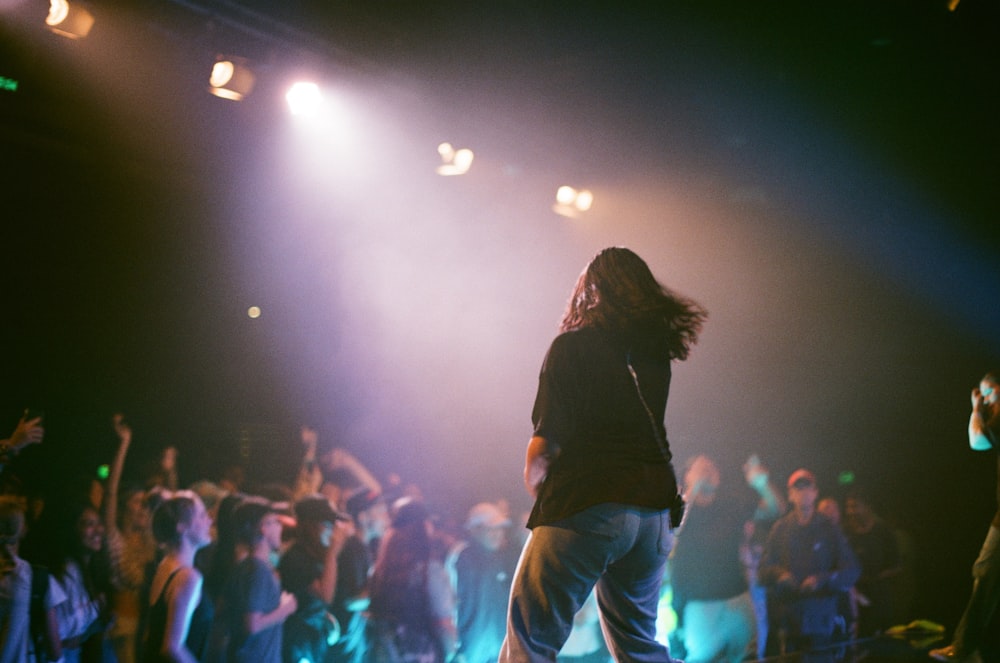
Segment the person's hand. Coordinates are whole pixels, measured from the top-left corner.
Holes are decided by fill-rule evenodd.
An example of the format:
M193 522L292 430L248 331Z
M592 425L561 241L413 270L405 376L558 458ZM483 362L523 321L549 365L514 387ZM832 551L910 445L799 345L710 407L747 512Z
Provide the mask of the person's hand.
M119 439L121 444L126 445L130 444L132 437L132 431L129 425L124 420L124 415L120 413L115 413L112 418L112 422L114 430Z
M802 592L809 593L815 592L819 588L820 584L819 578L814 575L810 575L801 582L800 589Z
M978 411L984 405L984 400L979 388L977 387L972 389L971 396L971 403L973 411Z
M744 476L748 485L759 491L765 489L769 481L769 473L767 469L761 462L758 456L755 454L750 456L743 467Z
M281 594L279 602L279 608L286 617L290 615L296 611L298 606L297 601L294 595L284 590Z
M300 438L301 442L307 451L315 452L318 442L318 434L316 430L308 426L302 425L300 431Z
M167 472L172 472L176 469L176 465L178 452L175 446L168 446L163 451L161 458L161 469Z
M42 417L40 416L27 419L28 414L27 409L15 428L9 439L10 446L14 449L19 449L28 445L42 442L44 435L44 429L42 426Z
M347 540L355 535L355 527L352 521L337 520L334 524L330 540L330 547L337 555L342 550Z

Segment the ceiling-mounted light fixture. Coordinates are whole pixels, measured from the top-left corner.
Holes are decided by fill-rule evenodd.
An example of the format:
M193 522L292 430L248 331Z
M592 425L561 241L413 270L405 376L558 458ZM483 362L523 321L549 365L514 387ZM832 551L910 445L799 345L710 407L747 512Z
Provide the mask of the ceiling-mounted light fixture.
M212 94L221 98L238 101L249 95L253 88L255 81L255 76L244 58L224 56L220 55L213 66L209 81L208 91Z
M91 12L83 6L75 2L71 5L67 0L50 0L50 8L49 13L45 20L46 24L52 32L73 39L81 39L87 36L94 24L94 18Z
M558 188L556 195L556 201L553 207L553 211L560 215L572 218L577 218L580 214L589 210L593 204L594 198L592 192L586 189L578 190L570 186L565 185Z
M438 145L438 151L441 158L442 162L436 169L437 174L445 176L463 175L468 172L472 164L474 158L474 154L472 150L467 148L462 148L457 150L449 143L445 142Z

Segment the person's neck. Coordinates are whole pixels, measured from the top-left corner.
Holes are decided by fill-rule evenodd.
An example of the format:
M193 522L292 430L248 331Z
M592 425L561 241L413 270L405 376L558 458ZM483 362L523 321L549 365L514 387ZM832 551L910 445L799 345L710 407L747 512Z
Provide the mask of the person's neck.
M815 508L806 508L800 507L795 509L796 521L801 525L806 525L810 523L815 513Z
M174 559L178 566L193 567L196 549L188 540L182 539L181 543L175 548L170 551L169 555Z

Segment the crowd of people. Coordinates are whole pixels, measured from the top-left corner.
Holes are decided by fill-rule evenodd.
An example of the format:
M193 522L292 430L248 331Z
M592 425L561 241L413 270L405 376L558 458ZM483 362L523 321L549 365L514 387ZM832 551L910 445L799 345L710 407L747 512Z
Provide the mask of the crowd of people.
M8 479L0 505L0 538L4 543L2 661L290 661L387 661L495 662L506 637L509 593L522 546L524 515L514 516L503 500L472 505L461 532L435 530L436 518L414 487L392 492L353 456L339 447L320 452L316 431L302 427L303 463L296 480L282 492L269 485L257 494L203 479L182 490L177 484L176 453L164 453L156 472L141 484L121 484L133 432L119 414L110 423L120 442L107 478L56 491L43 502L11 488L20 482ZM810 576L844 574L823 583L835 601L821 601L830 636L856 637L877 632L898 616L899 584L891 581L904 568L897 538L857 490L847 496L843 523L838 509L816 507L815 477L806 470L797 471L788 481L790 511L759 458L751 457L744 467L747 491L726 490L714 461L699 455L686 464L681 489L688 506L658 595L670 590L678 628L663 637L690 661L736 661L823 643L819 638L800 643L780 603ZM611 661L599 624L596 594L592 591L576 614L558 661ZM775 521L797 526L803 512L816 514L836 559L817 560L790 547L812 545L779 533L765 546ZM22 418L6 445L4 476L15 479L17 451L44 438L43 420ZM772 585L771 621L782 639L768 638L766 587Z
M315 429L301 427L302 463L289 485L243 486L240 472L179 487L176 450L166 449L155 472L141 485L122 485L133 432L121 414L109 421L119 443L107 476L35 491L19 475L18 454L44 439L44 420L26 411L0 450L0 663L201 661L214 663L480 663L651 661L730 662L821 649L871 636L908 619L912 558L909 538L879 517L866 493L855 486L841 502L821 495L816 474L803 467L792 473L779 492L762 460L754 455L743 464L743 482L726 482L713 459L696 455L676 477L663 421L673 361L685 359L707 314L698 305L663 288L638 255L616 247L597 254L576 283L562 327L543 363L524 468L525 488L536 499L532 512L514 517L504 499L471 505L462 528L442 528L417 487L382 481L343 447L321 446ZM941 660L966 660L980 649L997 604L997 518L976 564L972 598L951 646L930 653ZM999 379L991 373L974 392L969 444L975 449L995 449ZM667 603L677 616L669 632L658 632L657 611Z
M44 421L26 412L0 450L3 490L0 507L0 663L71 661L191 661L283 663L495 660L504 634L506 599L520 544L510 535L513 519L504 500L474 504L462 528L437 528L438 517L424 502L417 487L380 482L356 457L341 448L319 449L316 430L302 427L303 461L294 482L246 488L233 483L234 472L224 481L200 480L183 489L177 485L176 450L164 452L154 473L138 484L121 483L133 432L120 414L110 420L119 443L106 477L28 491L19 474L18 452L44 439Z

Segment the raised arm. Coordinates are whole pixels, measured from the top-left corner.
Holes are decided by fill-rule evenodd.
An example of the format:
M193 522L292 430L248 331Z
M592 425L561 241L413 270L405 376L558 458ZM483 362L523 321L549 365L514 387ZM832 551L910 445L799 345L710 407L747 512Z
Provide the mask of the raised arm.
M775 519L781 514L785 505L783 499L770 481L769 472L761 462L758 456L754 454L748 459L743 468L747 484L759 495L759 502L754 516L754 520L766 520Z
M330 542L326 550L322 573L319 578L313 581L311 588L316 595L327 605L332 604L336 587L338 575L338 566L337 559L348 538L354 534L352 524L342 521L338 521L333 524L333 531L330 538Z
M356 492L369 492L377 495L382 493L382 485L369 470L355 457L343 448L334 448L325 456L326 470L347 469L363 487Z
M296 500L306 495L319 493L323 479L323 475L316 462L316 454L318 442L318 434L316 430L308 426L303 425L300 429L300 440L304 450L302 462L294 484L293 493Z
M0 440L0 469L3 464L29 444L40 443L44 436L44 429L42 425L42 416L37 416L29 419L29 414L26 409L9 438L5 440Z
M983 451L995 448L995 432L1000 421L1000 404L996 387L991 385L985 394L979 387L973 389L971 394L972 410L968 427L969 445L974 450Z
M125 459L132 440L132 432L121 413L115 413L112 418L112 424L119 441L119 445L110 470L107 486L107 491L105 499L104 518L105 531L110 535L117 531L117 517L119 489Z

